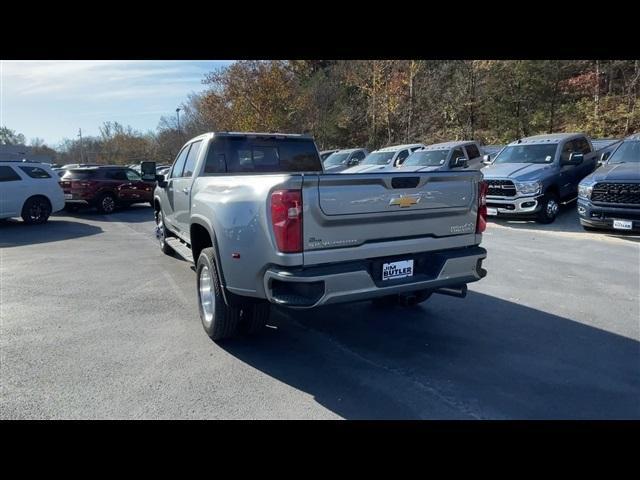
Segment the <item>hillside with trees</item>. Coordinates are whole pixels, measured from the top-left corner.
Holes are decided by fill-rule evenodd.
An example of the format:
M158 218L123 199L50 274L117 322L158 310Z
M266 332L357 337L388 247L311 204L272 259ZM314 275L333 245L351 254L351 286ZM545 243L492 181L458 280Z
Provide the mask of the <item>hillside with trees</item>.
M395 143L417 142L430 143L447 140L474 139L484 144L505 143L523 136L553 132L583 131L594 137L621 137L640 130L640 60L595 61L575 60L371 60L361 61L301 60L277 61L239 61L203 77L205 91L187 97L183 105L179 129L174 116L162 117L155 132L143 133L117 123L107 122L100 129L100 135L82 139L66 140L56 148L58 163L77 162L83 152L85 161L104 163L133 163L145 159L169 164L185 140L207 131L263 131L313 134L320 149L363 146L372 149Z

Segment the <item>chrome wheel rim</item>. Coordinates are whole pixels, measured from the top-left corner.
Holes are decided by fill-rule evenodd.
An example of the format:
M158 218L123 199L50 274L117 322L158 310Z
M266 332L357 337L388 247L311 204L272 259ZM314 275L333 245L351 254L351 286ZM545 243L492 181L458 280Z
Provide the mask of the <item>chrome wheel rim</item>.
M102 207L104 211L110 213L114 210L115 206L115 202L113 198L109 196L106 197L102 199Z
M558 214L559 207L558 203L554 200L548 200L546 210L548 218L549 217L554 217Z
M162 215L159 211L156 216L156 232L155 230L156 237L160 243L161 247L162 246L164 245L165 237L164 225L163 222Z
M215 312L214 292L212 276L208 267L204 266L200 272L199 290L200 302L204 316L204 323L208 326L212 323Z

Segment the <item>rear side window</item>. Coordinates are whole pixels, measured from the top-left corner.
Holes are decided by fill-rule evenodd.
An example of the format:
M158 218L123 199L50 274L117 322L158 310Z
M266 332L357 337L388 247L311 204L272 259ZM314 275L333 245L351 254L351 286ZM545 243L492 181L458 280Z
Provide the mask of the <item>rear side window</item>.
M19 181L21 180L21 178L14 169L8 166L0 166L0 182Z
M125 170L111 170L106 172L106 176L108 179L121 181L126 180L128 180Z
M208 151L203 174L206 175L225 173L226 171L225 153L221 153L213 148L213 145L211 145Z
M181 177L182 173L187 156L189 151L190 145L186 145L180 153L174 163L171 173L170 177L172 178Z
M193 174L195 165L198 155L202 141L198 141L193 143L192 144L187 157L183 171L181 175L183 177L191 177Z
M266 138L226 137L219 137L213 139L207 158L205 173L213 174L222 172L224 167L229 173L246 173L259 172L266 173L289 172L322 172L322 164L313 140L307 139L287 138L281 139Z
M97 177L98 171L96 170L67 170L62 177L63 180L83 180L92 179Z
M480 156L480 153L476 145L470 144L472 145L469 145L465 146L469 159L471 159L476 158Z
M47 171L39 167L25 166L20 166L19 168L26 173L29 177L39 179L44 179L51 178Z
M130 169L125 172L126 178L130 181L141 181L141 176L134 170Z

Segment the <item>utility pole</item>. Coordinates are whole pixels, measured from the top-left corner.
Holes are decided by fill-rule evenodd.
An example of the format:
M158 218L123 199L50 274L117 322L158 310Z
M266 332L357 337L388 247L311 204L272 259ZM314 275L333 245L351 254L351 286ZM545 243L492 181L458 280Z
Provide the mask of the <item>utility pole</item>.
M177 120L177 128L179 132L181 132L180 128L180 124L179 111L181 110L180 108L176 108Z
M83 160L84 154L83 145L81 128L79 128L79 136L78 134L80 141L80 148L81 152L80 161L79 163L84 163Z

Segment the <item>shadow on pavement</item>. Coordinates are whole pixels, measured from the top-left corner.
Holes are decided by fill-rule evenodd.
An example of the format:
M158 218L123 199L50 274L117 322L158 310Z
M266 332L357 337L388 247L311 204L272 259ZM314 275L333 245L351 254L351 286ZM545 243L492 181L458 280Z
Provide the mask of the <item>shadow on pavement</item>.
M494 223L508 228L537 231L538 230L544 231L567 232L584 232L580 224L576 209L575 202L562 206L555 221L550 224L541 224L532 219L525 219L501 217L489 217L489 223Z
M555 221L550 224L540 224L532 220L528 220L512 218L502 218L489 217L489 224L494 223L503 227L521 230L561 232L570 233L579 233L585 235L601 235L636 242L640 242L640 234L632 232L627 232L608 230L585 231L581 225L579 219L574 202L568 205L562 207Z
M60 241L99 234L103 231L100 227L52 216L47 223L40 225L28 225L21 221L17 220L9 220L4 222L0 222L0 247L4 248Z
M74 212L62 211L53 214L57 217L64 218L64 217L90 220L116 222L139 223L154 221L154 214L153 210L149 205L141 204L136 204L129 207L124 207L118 208L113 214L103 214L98 212L95 208L85 207Z
M231 341L220 346L239 359L276 379L311 395L326 408L347 419L412 418L609 419L640 419L640 343L635 340L515 303L470 291L465 301L435 295L421 307L376 309L369 302L325 307L311 311L274 311L272 322L278 329L269 329L261 336Z

